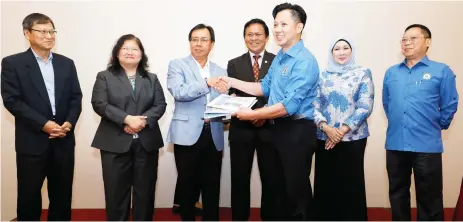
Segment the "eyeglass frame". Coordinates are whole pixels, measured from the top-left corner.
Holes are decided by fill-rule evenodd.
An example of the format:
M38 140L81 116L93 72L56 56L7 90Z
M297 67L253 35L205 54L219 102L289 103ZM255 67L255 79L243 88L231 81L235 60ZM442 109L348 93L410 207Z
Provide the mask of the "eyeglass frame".
M39 30L31 28L28 30L33 31L35 31L45 36L47 35L45 34L50 34L50 36L54 36L58 33L57 32L56 30Z
M141 52L141 49L139 48L133 48L125 47L121 47L120 49L121 51L132 52L138 52L136 53Z
M260 38L260 37L266 35L263 33L256 33L248 32L250 33L246 33L245 35L247 38L251 38L255 37Z
M402 43L400 44L407 44L409 42L413 44L414 43L415 43L418 38L422 38L427 39L431 37L421 36L412 36L414 37L406 38L402 38L400 42Z
M209 38L190 38L190 42L197 44L198 43L203 44L201 43L206 43L212 40Z

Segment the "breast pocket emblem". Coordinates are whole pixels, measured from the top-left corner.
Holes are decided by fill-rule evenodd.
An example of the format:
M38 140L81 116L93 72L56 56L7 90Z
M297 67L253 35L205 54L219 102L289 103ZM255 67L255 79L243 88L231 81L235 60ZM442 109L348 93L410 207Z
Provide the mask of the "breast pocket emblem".
M429 73L424 73L423 75L423 79L426 80L432 79L431 78L431 74Z

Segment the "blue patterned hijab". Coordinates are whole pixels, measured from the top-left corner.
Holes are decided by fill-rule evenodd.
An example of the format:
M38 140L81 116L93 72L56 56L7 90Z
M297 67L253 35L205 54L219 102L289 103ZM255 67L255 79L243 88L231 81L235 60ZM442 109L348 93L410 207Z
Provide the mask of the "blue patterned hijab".
M351 40L347 38L335 38L335 40L331 42L329 50L328 66L326 69L326 71L334 73L342 73L340 74L347 72L351 70L360 67L355 65L355 48ZM348 61L344 64L340 64L335 61L333 55L333 49L335 45L338 41L343 41L347 42L350 46L352 51L351 56Z

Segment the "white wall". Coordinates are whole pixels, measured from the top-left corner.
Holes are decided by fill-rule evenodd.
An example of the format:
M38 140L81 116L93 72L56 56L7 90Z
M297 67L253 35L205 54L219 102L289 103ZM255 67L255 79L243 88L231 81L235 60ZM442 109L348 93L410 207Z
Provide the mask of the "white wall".
M0 182L0 220L3 220L2 211L3 211L2 204L3 200L2 195L2 182ZM2 138L3 133L1 133L2 129L1 126L3 126L2 123L3 117L2 119L3 113L4 112L0 111L0 141L3 141ZM4 158L1 158L2 148L2 143L0 143L0 175L2 174L2 159ZM0 15L0 30L2 30L2 18ZM2 39L2 35L0 35L0 45L1 47ZM0 50L0 58L3 58L2 54L2 50ZM0 4L0 13L2 10L2 4ZM2 181L4 180L0 177L0 181ZM0 100L2 100L1 98Z
M29 47L22 34L21 21L27 14L34 12L40 12L50 16L54 20L58 33L55 51L73 59L76 64L83 93L83 110L76 128L77 138L73 208L104 208L104 197L99 152L90 145L100 119L92 110L90 102L91 92L97 72L105 69L113 44L123 34L132 33L141 38L150 60L151 71L157 73L163 86L168 105L166 113L159 122L165 139L173 108L173 100L166 88L166 75L168 62L174 58L187 56L189 52L187 37L189 30L195 25L203 22L212 26L216 32L216 44L210 58L224 68L228 60L242 54L246 50L242 36L242 29L245 22L255 17L263 18L271 28L273 23L271 12L274 6L282 2L275 0L245 0L223 1L205 0L199 1L171 0L167 1L137 1L25 2L1 2L1 55L6 56L25 50ZM389 207L384 145L387 122L381 104L382 79L386 69L402 60L399 41L406 26L413 23L421 23L427 25L433 33L433 44L429 52L431 58L449 64L458 77L463 71L461 57L463 33L463 2L340 2L306 1L293 1L303 6L309 16L303 37L306 45L314 54L323 68L327 62L328 45L334 35L348 35L354 39L357 47L357 62L372 69L376 90L376 101L373 114L370 118L371 134L365 156L365 164L368 207ZM16 179L14 141L14 118L3 108L1 112L1 139L2 220L15 218L16 192ZM463 137L459 137L458 131L463 129L462 111L456 114L450 130L444 133L444 203L446 207L454 207L457 197L463 170L462 164L458 162L463 157ZM171 207L175 188L176 174L172 147L167 145L160 152L156 207ZM223 163L221 206L230 206L230 184L229 149L226 148ZM252 176L252 206L259 206L260 192L260 182L256 168ZM267 50L276 53L278 48L271 36ZM47 193L44 187L43 192L44 209L48 206ZM457 86L461 92L463 81L457 77Z

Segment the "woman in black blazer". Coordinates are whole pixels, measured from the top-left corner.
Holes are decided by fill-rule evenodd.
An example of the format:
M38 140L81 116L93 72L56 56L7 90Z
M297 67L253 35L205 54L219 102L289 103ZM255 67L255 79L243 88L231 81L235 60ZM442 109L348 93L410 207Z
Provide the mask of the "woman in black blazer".
M95 112L101 116L101 121L91 146L100 149L105 193L107 220L113 221L120 220L129 220L131 197L133 188L133 220L141 221L153 219L155 186L157 178L158 156L158 149L164 146L158 121L165 112L166 104L162 88L156 75L148 72L148 60L141 42L135 35L128 34L119 38L113 49L108 68L97 75L92 94L92 105Z

